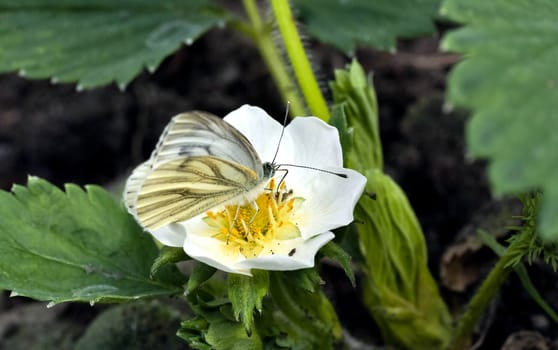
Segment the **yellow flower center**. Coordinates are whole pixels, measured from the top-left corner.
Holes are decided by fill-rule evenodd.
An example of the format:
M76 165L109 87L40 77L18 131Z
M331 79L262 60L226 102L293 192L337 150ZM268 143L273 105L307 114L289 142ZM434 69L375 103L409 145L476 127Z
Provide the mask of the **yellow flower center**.
M274 247L281 246L279 241L301 237L296 223L292 221L293 215L304 200L300 197L294 197L293 190L287 190L284 180L278 187L272 178L268 183L264 192L257 197L255 201L240 205L227 205L224 210L217 212L208 211L203 219L205 223L213 229L213 237L225 242L230 253L239 252L247 258L251 258L262 255L275 254Z

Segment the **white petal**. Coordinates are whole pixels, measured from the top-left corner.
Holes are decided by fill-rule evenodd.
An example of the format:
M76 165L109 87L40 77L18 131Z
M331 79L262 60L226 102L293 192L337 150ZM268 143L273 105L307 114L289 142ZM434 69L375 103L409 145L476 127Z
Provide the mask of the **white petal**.
M244 105L230 113L223 119L233 126L243 134L252 144L263 162L272 161L277 147L282 130L282 126L270 116L262 109L258 107L248 105Z
M242 270L258 269L280 271L286 271L306 268L310 268L314 266L315 256L318 250L328 242L334 238L334 234L331 232L326 232L308 240L297 240L301 245L294 247L296 250L292 256L285 254L277 254L258 257L257 258L247 259L236 264L235 268ZM285 240L283 243L288 244Z
M250 271L251 270L236 266L237 262L246 259L240 254L233 256L230 255L230 250L226 249L226 243L213 238L191 234L189 234L184 242L183 248L187 255L195 259L222 271L247 275L251 275Z
M291 182L292 179L290 171L287 180L287 185L292 186L295 196L301 196L306 199L295 214L294 221L297 223L303 238L308 238L325 231L346 225L353 221L353 210L363 191L366 183L366 178L358 172L350 169L326 168L326 170L347 174L347 178L345 178L325 173L318 173L310 174L311 178L303 182Z
M155 238L163 244L167 246L177 247L181 247L184 245L184 241L186 237L186 233L185 229L183 225L179 223L171 223L153 231L149 231Z
M192 234L199 235L209 237L214 233L211 229L203 219L208 214L202 213L182 223L184 225L185 231L189 234L194 233ZM218 212L222 210L221 209L213 209L214 212Z
M282 154L288 154L288 159L280 158L277 163L286 162L297 165L320 168L331 167L343 167L343 162L342 151L338 132L336 128L329 125L315 117L297 117L286 127L284 141L281 145Z

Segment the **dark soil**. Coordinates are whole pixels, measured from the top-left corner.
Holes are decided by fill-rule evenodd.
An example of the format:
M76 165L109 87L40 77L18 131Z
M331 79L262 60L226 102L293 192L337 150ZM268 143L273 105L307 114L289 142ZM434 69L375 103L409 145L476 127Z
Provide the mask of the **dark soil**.
M168 119L179 112L196 109L223 115L245 103L261 106L280 119L285 108L257 52L244 38L225 30L216 30L166 60L153 76L143 72L124 92L113 86L77 93L74 85L53 85L46 81L27 81L15 75L0 75L0 188L8 190L13 183L25 183L28 174L40 176L58 185L66 183L111 185L125 178L133 166L147 158ZM448 70L459 59L453 55L439 54L437 37L400 42L398 53L390 54L361 49L356 55L367 71L373 71L380 109L380 120L387 170L405 190L424 229L429 251L429 263L434 275L439 279L443 259L450 249L466 253L453 255L465 275L458 291L454 282L445 282L442 292L453 312L458 313L496 259L487 248L458 246L480 227L495 227L489 223L503 211L507 214L497 227L503 227L512 222L511 215L520 209L514 201L496 202L492 200L485 177L485 164L467 159L464 144L464 133L467 114L460 111L444 112L444 93ZM66 348L82 335L88 324L107 306L61 305L50 309L22 298L9 298L5 294L0 301L0 344L11 349L48 348L47 343ZM514 338L506 339L517 331L532 331L545 349L551 349L551 341L558 338L558 328L530 298L513 274L479 328L480 350L500 349L506 341L506 349L524 349L513 345ZM324 271L324 278L349 332L358 338L374 339L381 345L378 334L347 280L338 269L327 267ZM546 266L538 261L528 268L534 284L549 303L558 310L558 277ZM321 67L324 83L331 77L333 69L343 67L349 60L338 52L312 42L316 64ZM44 330L51 338L42 337L37 330ZM502 229L501 240L508 234Z

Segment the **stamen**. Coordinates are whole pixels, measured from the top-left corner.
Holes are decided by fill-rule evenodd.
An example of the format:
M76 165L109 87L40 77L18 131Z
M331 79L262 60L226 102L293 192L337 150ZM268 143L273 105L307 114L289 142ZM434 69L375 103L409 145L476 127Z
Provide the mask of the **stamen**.
M269 207L273 209L273 213L277 213L279 210L277 203L278 202L280 203L280 201L277 201L275 199L275 195L270 194L269 197L269 201L271 205L271 206Z
M294 198L291 198L287 203L287 207L289 212L291 212L293 210L294 206Z
M268 188L253 201L243 204L235 204L227 206L223 211L217 212L208 211L204 220L210 228L215 229L213 237L225 241L232 254L240 253L246 257L255 257L261 254L277 254L273 247L279 246L281 240L294 238L301 236L296 224L290 220L295 209L295 198L292 190L288 190L284 181L281 182L278 189L275 180L271 179L268 184Z
M270 205L268 208L268 217L271 228L277 225L276 224L275 218L273 214L274 211ZM275 212L277 211L276 209ZM273 203L275 203L274 201Z
M241 217L240 222L244 230L244 236L247 237L251 236L251 232L249 228L246 224L243 218L242 219Z

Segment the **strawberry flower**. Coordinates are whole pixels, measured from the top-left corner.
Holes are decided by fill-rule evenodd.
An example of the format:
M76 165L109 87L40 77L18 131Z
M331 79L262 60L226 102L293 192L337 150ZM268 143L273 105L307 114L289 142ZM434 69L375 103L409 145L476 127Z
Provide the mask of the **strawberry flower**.
M168 224L149 233L165 245L183 248L190 257L226 272L249 275L251 269L274 270L293 270L313 267L317 251L334 237L332 229L349 224L353 219L353 210L363 191L367 179L355 170L343 168L342 150L337 129L314 117L296 118L285 128L275 161L278 169L253 202L218 205L210 210L185 221ZM245 105L225 116L224 120L242 133L250 142L263 162L271 162L274 158L283 127L261 108Z

